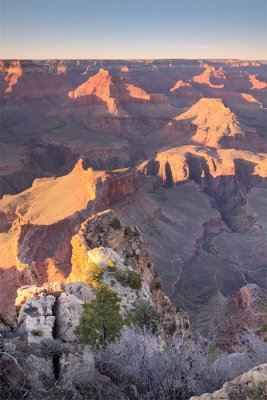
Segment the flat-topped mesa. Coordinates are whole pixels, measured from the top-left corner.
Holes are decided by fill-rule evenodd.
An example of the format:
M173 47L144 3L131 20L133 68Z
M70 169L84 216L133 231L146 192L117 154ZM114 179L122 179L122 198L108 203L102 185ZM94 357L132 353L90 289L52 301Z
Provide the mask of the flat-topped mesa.
M127 83L123 77L111 74L110 72L102 68L101 68L97 74L91 77L84 83L79 86L74 90L68 93L69 98L74 99L80 99L86 96L95 96L106 104L110 113L116 115L127 114L121 109L120 102L135 101L146 101L150 100L150 95L143 90L131 84Z
M265 154L255 154L245 151L230 149L217 149L199 146L192 146L188 145L174 148L158 153L154 159L142 163L138 168L140 172L145 174L159 177L164 185L171 186L190 179L200 183L206 180L210 181L212 178L216 179L222 177L234 177L242 163L242 176L247 178L247 185L254 180L263 180L267 178L267 158Z
M193 135L191 138L194 143L214 147L216 148L221 147L220 141L226 137L232 137L230 138L244 136L236 116L228 107L226 107L221 99L213 98L202 98L190 108L190 109L176 117L174 119L171 123L174 124L184 122L182 123L191 122L192 124L192 131ZM198 128L195 133L193 127L193 126Z
M24 223L28 223L42 225L49 225L62 220L87 207L89 201L93 201L96 197L97 184L100 180L104 181L111 175L105 171L95 171L91 168L83 169L82 160L79 160L70 173L64 176L47 178L36 179L30 188L19 194L15 195L8 195L4 196L0 203L1 210L6 214L12 213Z
M76 213L86 209L89 203L95 200L106 205L106 206L122 199L138 190L139 182L137 174L130 168L112 171L96 171L91 168L85 169L83 166L83 161L80 159L69 174L60 177L42 178L35 180L30 188L17 195L5 195L0 202L0 207L3 219L3 225L6 220L6 226L10 225L14 219L19 218L22 224L28 223L42 225L50 225L72 216Z

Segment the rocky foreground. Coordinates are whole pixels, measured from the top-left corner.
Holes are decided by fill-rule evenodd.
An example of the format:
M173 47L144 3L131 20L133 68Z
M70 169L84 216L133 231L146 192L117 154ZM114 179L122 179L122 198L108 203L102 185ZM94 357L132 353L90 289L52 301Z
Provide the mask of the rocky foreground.
M200 394L207 388L216 387L241 371L265 358L267 354L263 342L257 338L253 346L257 358L239 352L228 355L223 354L217 359L212 346L199 347L193 342L188 316L182 311L176 309L161 289L161 282L154 272L145 240L137 227L123 226L113 211L107 210L90 217L80 224L77 234L72 237L71 243L72 249L71 270L64 282L55 282L24 286L18 289L15 302L17 317L11 324L1 313L0 383L1 399L74 399L139 400L146 391L148 399L159 399L170 390L180 394L182 399L189 399L191 393ZM96 298L98 285L105 285L120 297L120 314L125 319L134 309L137 302L144 301L157 311L159 318L159 324L157 334L139 331L131 331L125 325L122 329L122 338L100 351L94 346L81 343L76 330L84 309L83 305L91 303ZM232 395L238 394L240 399L263 399L266 393L267 370L266 364L255 368L225 385L217 392L192 399L232 399ZM236 296L235 300L243 310L251 301L249 292ZM152 368L151 373L156 374L151 388L145 382L145 373L140 370L142 364L144 369ZM181 367L187 369L188 379L179 376ZM121 279L131 273L135 278L134 283ZM122 357L118 364L112 358L113 351L116 356ZM195 361L198 366L196 375L191 371ZM214 377L211 383L203 376L210 375ZM123 365L124 361L131 366L128 372ZM155 356L158 360L156 364L152 360ZM124 378L119 375L121 367ZM134 362L138 370L134 372ZM177 377L173 382L172 374ZM160 371L153 370L156 366Z
M120 314L125 317L131 312L136 301L144 300L156 309L161 319L160 335L158 339L160 348L174 337L179 341L190 341L191 332L187 314L176 310L161 289L161 283L154 273L147 249L147 244L136 227L123 227L113 211L109 210L91 217L82 223L78 232L72 239L72 269L65 283L55 281L38 286L34 285L24 286L18 289L15 303L17 315L16 320L11 323L1 314L0 327L1 331L0 374L0 386L3 399L18 398L36 399L43 398L50 392L53 399L66 398L80 399L87 398L126 399L121 388L117 387L108 376L101 374L95 365L93 349L89 346L81 345L75 332L83 311L83 304L91 302L95 297L95 288L102 284L108 285L120 298ZM136 290L118 278L130 272L135 273L140 280L140 284ZM102 274L95 274L98 269Z
M249 371L238 377L232 381L225 383L221 389L213 393L207 393L202 395L198 397L192 397L191 400L226 400L234 398L245 400L255 399L262 400L266 398L267 394L267 363L262 365L254 368Z

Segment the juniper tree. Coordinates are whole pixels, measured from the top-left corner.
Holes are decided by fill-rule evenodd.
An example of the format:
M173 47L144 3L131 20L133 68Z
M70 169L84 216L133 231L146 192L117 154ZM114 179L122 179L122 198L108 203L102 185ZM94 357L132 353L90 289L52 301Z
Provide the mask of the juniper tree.
M96 298L91 303L83 304L84 310L81 316L79 324L76 329L76 333L82 343L93 345L98 345L102 346L116 339L119 335L123 324L123 320L119 313L120 307L120 299L117 294L112 291L107 285L101 285L96 291Z

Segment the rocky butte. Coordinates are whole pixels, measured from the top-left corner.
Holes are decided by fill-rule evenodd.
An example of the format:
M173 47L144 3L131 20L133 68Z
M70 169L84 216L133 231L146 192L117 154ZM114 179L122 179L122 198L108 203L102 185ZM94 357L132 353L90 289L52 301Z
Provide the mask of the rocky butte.
M1 114L0 219L0 393L3 399L141 400L200 399L262 399L266 398L267 326L267 270L266 121L267 65L265 61L229 60L4 60L0 62L1 84Z

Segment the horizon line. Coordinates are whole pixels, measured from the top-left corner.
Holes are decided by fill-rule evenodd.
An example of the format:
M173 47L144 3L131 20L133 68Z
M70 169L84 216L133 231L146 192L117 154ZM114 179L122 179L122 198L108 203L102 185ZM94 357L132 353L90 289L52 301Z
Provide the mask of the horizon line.
M0 57L0 61L48 61L52 60L65 61L73 60L82 61L87 61L91 60L96 61L115 61L113 60L120 61L143 61L168 60L172 61L185 60L224 60L247 61L266 61L267 63L267 59L249 58L235 58L231 57L219 58L201 57L193 58L195 57L189 58L169 58L165 57L161 58L109 58L76 58L78 57L70 58L52 58L48 57L42 58L4 58Z

